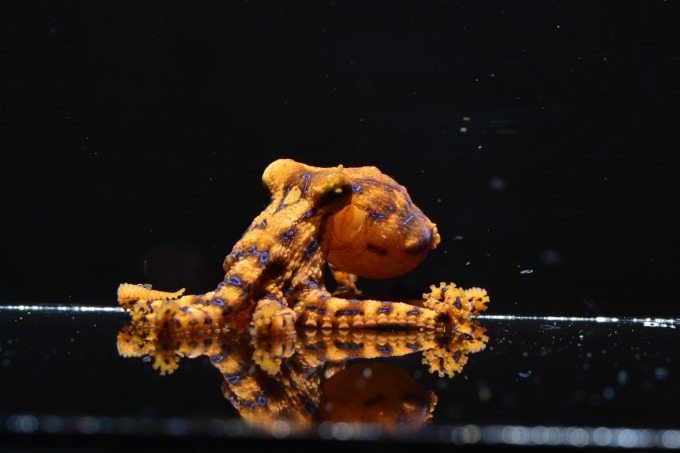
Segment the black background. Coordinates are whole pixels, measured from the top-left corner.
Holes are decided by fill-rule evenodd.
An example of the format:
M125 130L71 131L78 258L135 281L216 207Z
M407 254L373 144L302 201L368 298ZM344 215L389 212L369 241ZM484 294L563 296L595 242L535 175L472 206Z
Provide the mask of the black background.
M394 295L413 295L442 280L487 288L492 296L491 314L545 314L587 316L679 316L677 248L677 140L680 98L680 7L671 1L609 2L350 1L298 2L60 2L0 6L0 168L1 174L0 295L2 303L76 303L114 305L118 282L150 282L158 289L208 292L222 279L221 260L268 201L259 179L266 165L278 157L289 157L314 165L375 165L407 187L416 204L438 225L444 241L414 273L391 281L364 284L364 288Z

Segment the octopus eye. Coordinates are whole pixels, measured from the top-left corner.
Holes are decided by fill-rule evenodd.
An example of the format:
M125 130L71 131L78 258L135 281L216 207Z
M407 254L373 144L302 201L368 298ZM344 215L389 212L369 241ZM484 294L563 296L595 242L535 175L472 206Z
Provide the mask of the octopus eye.
M341 210L333 216L333 223L332 230L333 238L338 242L341 247L349 246L358 236L362 229L366 215L364 211L351 204Z
M328 175L317 185L314 187L315 203L317 207L329 212L335 212L341 209L348 204L351 199L352 191L351 184L348 177L344 174L340 172L336 172Z

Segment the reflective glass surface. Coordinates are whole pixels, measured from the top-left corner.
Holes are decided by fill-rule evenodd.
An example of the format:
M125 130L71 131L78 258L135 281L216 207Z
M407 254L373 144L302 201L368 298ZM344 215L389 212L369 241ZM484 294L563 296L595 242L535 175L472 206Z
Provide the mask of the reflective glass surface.
M154 343L129 335L126 314L93 308L67 309L17 307L3 311L2 376L14 385L2 388L3 409L8 413L3 430L21 444L22 437L48 436L59 442L80 437L95 439L110 436L171 447L174 438L188 438L207 446L219 440L250 441L255 448L274 438L286 443L305 439L317 442L352 441L377 444L403 440L439 444L576 446L677 447L677 418L668 415L678 411L678 389L672 378L677 372L676 325L673 320L586 318L525 319L490 315L477 320L475 328L489 337L486 346L456 335L394 330L334 332L303 330L298 336L255 340L251 336L233 332ZM453 373L429 373L429 367L448 357L458 363ZM154 369L156 359L178 361L166 375Z

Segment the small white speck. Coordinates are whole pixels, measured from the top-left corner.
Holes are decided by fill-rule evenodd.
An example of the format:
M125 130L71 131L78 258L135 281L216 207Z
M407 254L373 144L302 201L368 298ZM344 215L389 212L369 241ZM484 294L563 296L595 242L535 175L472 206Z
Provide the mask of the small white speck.
M615 396L616 393L614 389L610 387L606 387L603 391L603 397L608 400L612 400Z
M534 272L533 269L527 269L520 271L520 274L532 274Z
M667 380L669 376L669 372L667 368L661 367L656 367L654 371L654 375L657 380L663 381Z
M498 191L502 191L506 189L507 186L505 180L501 178L496 176L497 177L492 177L490 181L489 182L491 189Z
M276 438L280 439L285 438L290 434L291 430L290 424L286 421L282 420L278 420L271 424L271 434Z

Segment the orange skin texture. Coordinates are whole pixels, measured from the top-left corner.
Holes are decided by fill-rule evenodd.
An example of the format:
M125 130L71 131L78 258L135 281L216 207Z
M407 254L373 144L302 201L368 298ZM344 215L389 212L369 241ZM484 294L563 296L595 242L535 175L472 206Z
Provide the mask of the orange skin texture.
M285 421L291 432L305 432L321 421L377 423L389 432L403 434L405 430L416 429L430 422L437 400L436 395L425 388L399 365L384 361L389 357L422 354L422 363L441 377L453 377L461 373L470 355L483 350L488 340L484 328L473 321L471 334L405 330L380 332L361 330L348 331L298 330L296 335L269 337L252 337L246 332L230 331L199 336L187 335L170 338L154 338L127 325L119 332L117 345L120 356L150 359L152 366L163 375L173 373L181 366L182 360L207 357L224 378L221 384L224 395L249 426L271 433L279 421ZM192 396L188 393L178 396L177 402ZM356 358L362 361L351 364Z
M430 250L435 248L441 241L436 226L414 204L405 188L390 177L382 173L376 167L344 168L352 183L352 202L330 218L330 232L332 237L327 261L338 269L363 277L374 278L391 278L404 274L420 264Z
M119 303L132 314L133 323L137 328L170 335L218 332L226 328L248 330L258 337L293 334L296 325L329 329L397 327L450 330L465 324L469 317L484 309L488 299L485 291L478 288L464 290L453 284L434 286L417 305L379 300L362 299L354 283L358 275L371 278L388 278L403 274L419 264L441 241L436 226L415 206L404 187L374 167L345 168L341 166L326 168L309 166L289 159L280 159L267 166L262 178L271 195L271 203L256 217L224 261L225 278L215 290L204 294L183 296L182 290L173 293L152 290L141 285L121 284L118 290ZM324 273L327 263L338 283L338 290L332 295L324 286Z

